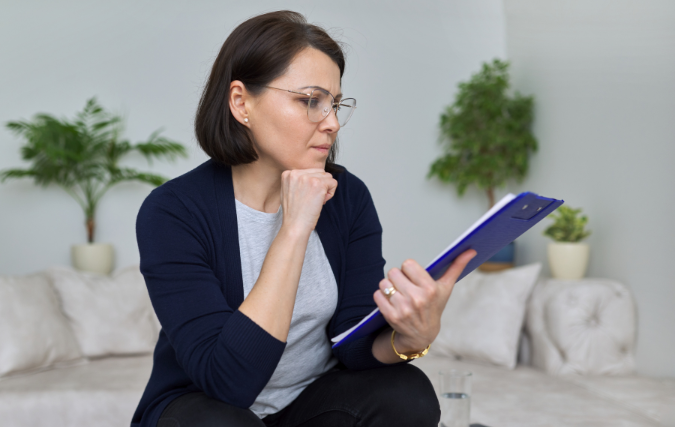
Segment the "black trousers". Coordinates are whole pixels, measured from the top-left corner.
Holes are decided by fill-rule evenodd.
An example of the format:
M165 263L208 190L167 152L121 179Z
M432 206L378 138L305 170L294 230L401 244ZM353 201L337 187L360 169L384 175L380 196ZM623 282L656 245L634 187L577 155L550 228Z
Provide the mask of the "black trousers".
M242 409L208 397L202 392L189 393L176 399L167 406L159 420L158 427L376 427L382 426L411 427L437 427L440 419L440 409L438 399L428 378L419 368L409 364L395 364L390 366L363 371L335 370L328 372L309 385L292 403L282 410L261 419L248 409Z

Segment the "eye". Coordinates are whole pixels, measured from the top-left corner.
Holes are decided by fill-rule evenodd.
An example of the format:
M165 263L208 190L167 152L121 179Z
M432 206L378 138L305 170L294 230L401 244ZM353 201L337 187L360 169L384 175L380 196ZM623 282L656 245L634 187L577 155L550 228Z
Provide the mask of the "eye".
M318 99L314 98L302 98L298 100L303 103L306 107L309 103L311 108L316 108L318 104Z

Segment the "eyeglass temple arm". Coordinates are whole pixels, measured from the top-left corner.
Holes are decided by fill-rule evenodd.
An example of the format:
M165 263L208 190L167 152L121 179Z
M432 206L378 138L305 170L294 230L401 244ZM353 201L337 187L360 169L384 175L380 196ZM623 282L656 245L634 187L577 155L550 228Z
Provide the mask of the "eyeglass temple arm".
M274 89L279 90L286 91L292 93L300 94L302 95L311 96L311 93L307 93L299 92L291 90L279 88L274 87L270 86L265 86L265 87Z
M311 96L311 93L307 93L299 92L287 89L278 88L269 86L265 86L265 87L279 90L286 91L291 93L300 94L302 95ZM345 98L345 99L335 102L332 104L334 109L336 105L341 106L352 108L357 108L356 106L346 105L341 102L347 99L353 99L351 98Z

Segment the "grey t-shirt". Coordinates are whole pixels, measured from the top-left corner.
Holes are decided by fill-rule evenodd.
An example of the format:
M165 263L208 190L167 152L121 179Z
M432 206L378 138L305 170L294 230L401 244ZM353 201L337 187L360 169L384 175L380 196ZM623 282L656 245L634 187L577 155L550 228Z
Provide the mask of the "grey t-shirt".
M330 342L326 334L326 327L337 306L337 285L330 265L316 231L312 231L309 239L300 278L286 347L277 367L268 383L250 408L259 418L278 412L289 404L314 380L335 366L339 362L332 354ZM257 280L264 260L271 244L281 227L283 216L281 207L273 214L258 211L249 207L235 199L244 292L246 298Z

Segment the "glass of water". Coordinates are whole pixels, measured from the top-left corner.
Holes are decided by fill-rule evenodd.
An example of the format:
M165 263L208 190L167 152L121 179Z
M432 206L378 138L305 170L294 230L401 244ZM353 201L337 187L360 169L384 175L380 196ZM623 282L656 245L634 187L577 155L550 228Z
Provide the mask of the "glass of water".
M470 407L471 383L472 373L468 371L458 370L453 369L446 371L440 371L441 413L441 427L469 427L470 419Z

